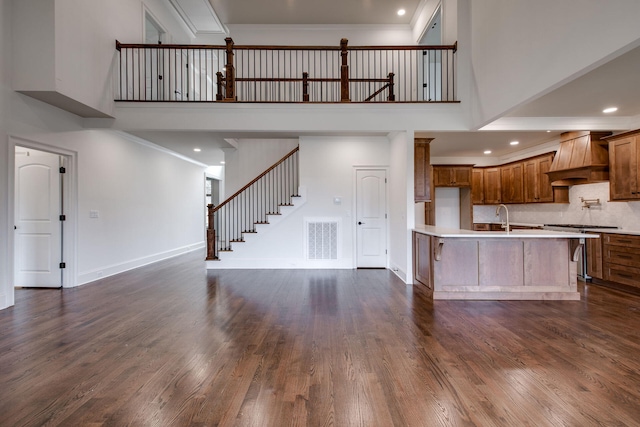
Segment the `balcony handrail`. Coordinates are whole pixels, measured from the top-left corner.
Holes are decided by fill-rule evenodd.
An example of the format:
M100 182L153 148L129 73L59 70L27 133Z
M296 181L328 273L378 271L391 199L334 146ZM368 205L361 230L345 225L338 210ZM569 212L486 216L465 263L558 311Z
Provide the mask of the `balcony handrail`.
M457 51L457 42L451 45L382 45L360 46L348 46L347 50L450 50ZM120 51L123 48L143 48L166 49L225 49L227 45L211 45L189 44L152 44L130 43L122 43L116 40L116 50ZM299 45L295 46L285 45L281 46L275 45L237 45L233 44L233 50L327 50L340 51L342 47L336 46Z
M309 46L237 45L228 37L223 45L157 44L126 44L116 41L116 48L120 53L116 101L261 102L268 103L407 102L459 102L456 97L456 62L457 42L451 45L388 45L348 46L348 39L342 39L339 46Z

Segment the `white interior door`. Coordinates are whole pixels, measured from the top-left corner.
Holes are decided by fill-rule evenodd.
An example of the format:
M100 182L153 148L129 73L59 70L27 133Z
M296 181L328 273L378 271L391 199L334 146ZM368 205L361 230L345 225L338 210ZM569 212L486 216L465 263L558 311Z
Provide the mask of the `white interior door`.
M62 283L60 264L62 257L62 237L60 216L61 212L60 156L29 149L21 149L16 151L15 178L15 286L30 287L60 287Z
M386 170L356 170L356 224L357 268L385 268L387 263L387 254L386 243L387 239L386 200Z

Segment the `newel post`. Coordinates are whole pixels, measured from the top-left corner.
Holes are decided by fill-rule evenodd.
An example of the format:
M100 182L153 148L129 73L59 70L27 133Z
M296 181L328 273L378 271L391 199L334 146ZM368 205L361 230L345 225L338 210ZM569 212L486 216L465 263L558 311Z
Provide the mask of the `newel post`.
M348 58L348 49L347 47L348 41L346 38L342 38L340 43L342 63L341 64L340 83L341 81L341 102L350 102L349 85L349 69L347 60Z
M235 78L234 57L233 46L235 45L231 37L225 38L226 46L226 60L225 71L226 75L225 88L226 89L225 98L226 101L235 101Z
M388 74L388 80L389 94L387 98L388 101L395 101L394 86L394 75L396 75L392 72Z
M213 210L214 206L213 204L207 204L208 214L208 224L206 236L207 240L207 251L206 260L214 260L218 259L216 252L216 248L215 241L216 241L214 224L214 214Z

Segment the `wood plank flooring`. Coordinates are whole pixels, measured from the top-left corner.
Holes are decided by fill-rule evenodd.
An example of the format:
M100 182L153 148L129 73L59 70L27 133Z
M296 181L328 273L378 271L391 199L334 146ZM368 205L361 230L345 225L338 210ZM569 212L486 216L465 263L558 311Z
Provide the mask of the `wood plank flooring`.
M239 270L205 271L202 254L189 254L77 288L62 290L25 289L16 291L16 306L0 312L0 426L547 426L640 426L640 297L592 285L582 286L582 301L431 301L421 287L407 286L386 270Z

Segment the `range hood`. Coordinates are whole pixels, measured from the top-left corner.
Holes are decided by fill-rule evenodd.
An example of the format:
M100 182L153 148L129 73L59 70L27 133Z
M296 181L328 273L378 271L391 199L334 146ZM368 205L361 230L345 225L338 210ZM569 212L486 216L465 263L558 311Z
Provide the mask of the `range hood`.
M561 134L560 147L557 152L547 174L553 186L566 186L607 181L609 180L609 169L608 144L602 138L611 135L611 132L576 131Z

